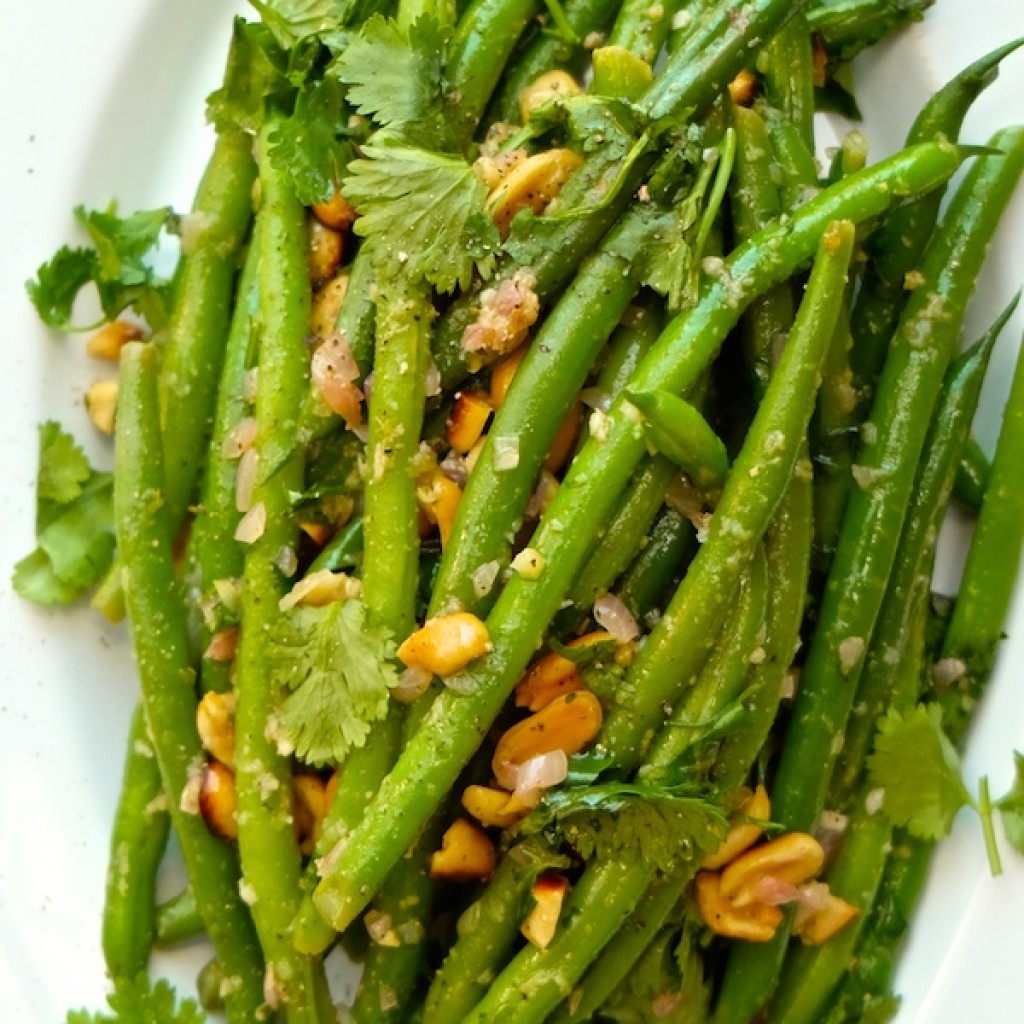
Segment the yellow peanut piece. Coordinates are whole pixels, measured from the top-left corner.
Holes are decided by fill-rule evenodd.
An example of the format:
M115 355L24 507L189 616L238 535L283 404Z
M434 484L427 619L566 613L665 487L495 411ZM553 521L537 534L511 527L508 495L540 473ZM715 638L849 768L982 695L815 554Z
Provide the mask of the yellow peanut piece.
M524 707L533 712L538 712L563 695L584 689L583 680L575 663L555 651L543 656L531 666L517 685L515 691L515 704L519 707ZM604 631L595 631L571 641L567 646L574 649L609 641L610 635Z
M308 855L312 853L319 837L328 806L327 785L319 776L311 773L298 773L292 777L292 810L296 835L301 852Z
M324 546L331 537L331 529L326 524L313 521L299 522L299 528L312 542L316 547L320 548Z
M557 148L533 155L513 169L497 188L488 196L487 207L503 238L507 233L513 219L521 210L530 209L539 214L555 198L571 174L582 163L582 158L571 149Z
M802 906L798 908L794 923L793 932L805 945L820 945L829 940L861 913L858 908L830 893L825 898L825 905L817 910Z
M564 876L552 873L547 873L540 876L531 889L535 904L519 930L530 943L539 948L544 949L549 945L555 934L569 883Z
M473 171L487 187L491 191L498 187L513 169L527 159L529 154L526 149L518 148L512 150L501 152L491 155L482 155L473 164Z
M402 643L397 652L398 657L406 666L420 668L440 677L450 676L492 649L486 626L477 616L465 612L458 612L453 614L438 616L429 620Z
M467 786L460 801L467 812L485 827L508 828L524 818L529 812L530 808L515 796L504 790L477 785Z
M197 729L203 746L215 759L232 768L234 764L236 737L234 723L235 697L233 693L218 693L212 691L204 694L197 707Z
M553 474L557 472L564 464L568 458L578 437L583 417L584 408L581 402L577 400L573 405L562 422L556 434L544 463L544 468Z
M526 123L532 110L552 100L571 97L582 94L582 87L571 75L561 70L555 70L543 74L522 89L517 97L522 123Z
M743 68L728 85L728 91L732 102L738 106L751 106L755 97L757 86L757 77L750 71Z
M815 877L824 864L824 849L814 837L806 833L792 832L747 851L731 862L722 872L721 891L723 898L739 909L758 902L757 887L762 878L771 878L797 887Z
M121 349L129 342L141 340L144 336L143 330L136 324L121 320L116 320L106 324L95 332L86 343L86 350L89 355L115 362L119 360Z
M503 402L513 378L519 366L525 357L528 345L521 345L492 367L490 385L490 397L493 408L497 409Z
M355 220L357 216L356 210L343 196L338 190L334 189L329 199L317 203L312 206L311 211L318 222L327 227L339 232L347 230Z
M237 793L234 774L231 769L216 759L204 766L199 796L199 808L205 822L212 832L224 839L236 840L238 833L236 814L237 810Z
M458 507L462 497L462 488L439 469L436 468L418 477L416 494L419 507L429 523L437 526L443 549L448 544Z
M695 881L695 891L698 907L705 922L714 933L727 937L749 942L766 942L771 940L783 918L783 912L777 908L760 903L753 903L745 907L736 907L722 893L722 876L715 872L699 872Z
M762 826L747 822L739 822L731 827L728 835L716 852L708 855L703 859L701 867L707 870L717 870L724 867L755 844L763 832ZM748 791L737 807L736 815L767 821L770 816L771 805L767 791L763 785L759 785L753 793Z
M111 436L114 431L118 393L118 382L116 378L94 382L85 393L85 403L88 414L94 426L102 433Z
M458 818L442 837L441 849L431 854L430 873L431 878L458 881L481 880L490 876L494 871L497 860L496 850L490 839L480 828L463 818Z
M510 772L535 756L559 750L570 756L581 751L597 736L602 724L603 714L600 702L594 694L585 689L559 696L541 710L514 725L504 733L498 741L492 761L492 769L500 784L511 782Z
M348 273L341 273L334 277L321 287L313 297L310 315L310 333L320 338L325 338L335 330L338 317L348 287L349 277Z
M308 223L308 242L307 257L311 281L314 287L318 288L335 276L343 258L344 250L343 236L340 232L327 227L314 217L310 217Z
M345 573L324 569L308 574L295 584L292 588L278 603L281 611L289 611L298 605L320 607L334 602L358 597L361 593L361 585L359 581L348 577Z
M464 455L470 451L481 437L493 412L493 407L488 396L476 391L463 391L457 396L446 425L446 434L448 442L457 452Z

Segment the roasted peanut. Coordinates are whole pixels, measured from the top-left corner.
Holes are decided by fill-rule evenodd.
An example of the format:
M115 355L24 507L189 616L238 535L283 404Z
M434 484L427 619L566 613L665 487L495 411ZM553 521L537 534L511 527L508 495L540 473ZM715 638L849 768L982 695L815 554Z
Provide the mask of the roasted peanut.
M408 666L421 668L441 677L452 675L477 658L492 650L486 626L480 619L469 613L459 612L448 615L438 616L429 620L402 643L397 652L399 659Z
M116 378L94 382L85 393L85 403L88 414L94 426L101 432L109 436L114 433L118 393L118 382Z
M324 226L338 232L342 232L348 229L358 216L355 209L338 190L334 189L329 199L314 204L311 209L314 217Z
M318 288L334 277L343 258L344 244L342 233L324 226L317 218L311 217L308 222L308 243L307 256L311 282L314 288Z
M698 907L705 922L712 931L723 936L750 942L766 942L771 940L783 918L783 912L777 908L756 902L740 909L723 896L721 888L721 875L715 872L699 872L696 878L695 890Z
M310 316L310 333L324 339L335 330L338 316L348 288L349 276L346 272L334 277L321 287L313 297Z
M467 454L481 437L493 412L493 408L488 397L477 391L464 391L457 396L446 426L447 439L452 448L461 454Z
M447 546L457 511L462 495L462 489L439 469L435 469L418 478L416 494L419 506L429 522L437 526L443 548Z
M751 106L755 97L757 86L757 77L750 71L743 68L728 85L728 89L731 101L738 106Z
M234 774L227 766L219 761L215 760L208 763L203 770L202 780L199 797L199 807L203 818L212 832L224 839L235 840L238 834L236 815L237 809L237 794Z
M792 932L806 945L820 945L827 941L850 923L860 912L858 908L828 892L825 897L824 906L814 909L802 904L797 910Z
M319 776L311 773L299 773L292 776L292 807L296 836L301 852L308 855L312 853L319 836L327 810L327 786Z
M556 652L552 652L542 657L531 666L517 685L515 691L515 702L517 707L524 707L534 712L540 711L557 698L567 693L582 690L584 686L578 668L574 662ZM568 646L574 649L609 640L609 633L602 631L596 631L571 641Z
M564 876L553 873L545 873L538 878L531 889L535 904L520 929L522 934L530 943L539 948L544 949L549 945L556 931L566 893L569 887L568 881Z
M757 902L757 886L762 879L769 878L798 887L814 877L820 870L824 861L824 852L819 842L808 833L792 832L747 851L731 862L722 872L721 895L736 907L741 908Z
M518 102L521 119L524 125L533 110L552 100L579 95L583 92L580 84L567 71L555 70L543 74L522 89L519 94Z
M583 406L581 402L576 401L563 420L556 434L544 463L544 468L554 474L562 467L569 456L578 437L583 415Z
M521 210L530 209L539 214L555 198L571 174L582 163L582 158L570 149L552 149L535 154L513 169L488 198L487 207L502 236L507 235L512 220Z
M282 611L288 611L299 605L320 607L338 601L358 597L362 591L360 581L348 577L345 573L324 569L309 574L295 584L292 588L279 602L279 606Z
M512 170L527 159L528 154L525 149L518 148L508 151L500 152L493 155L483 155L474 162L473 167L474 172L486 185L489 191L496 189Z
M462 805L469 814L486 827L507 828L521 820L531 809L514 795L503 790L476 785L471 785L466 788L462 796Z
M88 354L94 357L116 362L119 358L121 349L129 342L141 340L144 336L144 331L137 325L128 321L116 320L103 326L92 335L86 344L86 350Z
M497 860L494 844L483 831L464 818L458 818L443 835L441 849L432 854L430 864L430 874L432 878L459 881L480 880L488 877L493 873Z
M746 822L741 822L733 825L723 843L715 853L707 855L702 862L701 867L708 870L718 870L728 864L752 846L760 837L763 831L762 826ZM748 792L737 807L737 815L767 821L770 815L770 800L764 785L759 785L753 793Z
M224 694L210 691L204 695L197 706L197 728L203 747L219 761L230 767L234 766L235 746L235 735L234 720L235 698L233 693Z
M513 378L527 351L527 345L522 345L493 366L491 371L490 392L491 403L494 408L499 408L504 399Z
M601 727L603 716L601 705L595 695L586 690L580 690L558 697L541 710L508 729L498 741L492 761L492 768L499 783L510 789L516 788L515 771L521 764L538 755L559 750L570 756L582 750L595 738Z

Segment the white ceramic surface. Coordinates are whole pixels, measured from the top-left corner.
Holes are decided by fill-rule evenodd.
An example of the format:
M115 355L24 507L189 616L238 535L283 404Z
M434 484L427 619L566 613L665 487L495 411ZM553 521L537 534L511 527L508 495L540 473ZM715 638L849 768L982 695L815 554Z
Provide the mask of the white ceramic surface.
M0 94L4 97L0 159L0 624L0 1020L12 1024L53 1024L70 1006L102 1006L104 981L98 934L108 835L135 684L124 631L105 627L86 610L43 612L16 600L7 583L13 563L31 548L37 421L55 417L76 433L99 463L109 462L109 449L92 434L82 403L83 388L105 370L82 355L81 339L58 337L39 325L24 295L23 282L59 244L77 238L70 211L75 202L98 207L115 195L126 210L164 204L186 209L208 146L202 99L218 80L235 4L226 0L38 0L0 5ZM987 875L979 830L965 817L937 857L898 978L905 1000L899 1024L1014 1024L1024 1019L1019 998L1020 949L1024 948L1024 863L1006 851L1007 873L997 880ZM896 149L919 103L947 76L997 44L1024 33L1024 5L1018 0L939 0L927 19L869 57L859 68L860 94L875 158ZM994 794L1004 791L1012 773L1012 747L1024 748L1024 708L1019 679L1024 660L1024 603L1017 601L992 690L969 740L968 775L990 774ZM974 337L1024 280L1024 188L1020 189L1004 222L969 318L967 334ZM1018 55L969 118L964 137L978 143L1002 123L1024 119L1024 55ZM1019 310L995 356L977 433L991 447L1024 319ZM188 989L205 951L199 946L156 959L155 966ZM942 582L952 586L968 534L961 526L948 532Z

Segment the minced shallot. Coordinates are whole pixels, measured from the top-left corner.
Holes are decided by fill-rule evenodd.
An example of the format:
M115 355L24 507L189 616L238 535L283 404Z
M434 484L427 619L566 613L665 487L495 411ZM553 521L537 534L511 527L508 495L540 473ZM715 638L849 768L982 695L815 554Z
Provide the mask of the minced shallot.
M605 629L620 644L628 643L639 636L640 630L636 620L622 600L611 594L606 594L598 598L593 607L593 616L598 625Z
M559 749L536 755L511 770L508 781L512 781L511 774L515 775L514 796L526 806L533 807L538 803L544 791L564 781L568 773L568 758L564 751Z
M334 332L314 351L311 363L311 373L313 381L324 401L330 409L342 417L350 428L361 427L363 394L355 383L359 377L359 369L345 336L339 332Z

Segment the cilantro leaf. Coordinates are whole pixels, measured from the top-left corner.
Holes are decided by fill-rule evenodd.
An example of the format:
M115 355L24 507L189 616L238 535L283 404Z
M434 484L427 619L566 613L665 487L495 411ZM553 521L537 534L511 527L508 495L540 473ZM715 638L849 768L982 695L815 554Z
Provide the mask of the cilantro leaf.
M291 115L279 123L270 136L270 160L278 170L290 175L296 195L304 205L311 205L329 197L334 183L340 180L354 154L352 145L345 139L347 118L340 84L331 78L324 78L299 91Z
M1001 814L1005 836L1010 843L1019 853L1024 854L1024 754L1014 751L1015 767L1015 779L1011 790L998 801L996 805Z
M233 24L232 37L225 70L221 86L207 97L206 119L220 132L234 128L253 134L257 132L262 121L266 99L287 86L283 68L287 58L265 25L236 17Z
M496 226L483 208L488 189L464 160L406 145L378 134L363 149L364 159L353 160L341 190L361 214L353 229L372 245L374 264L387 276L406 274L413 279L422 278L442 292L450 292L457 286L468 288L475 268L485 277L489 276L500 243Z
M299 757L313 766L342 761L352 748L364 745L372 723L380 720L388 713L389 691L399 680L391 661L395 648L388 631L368 624L365 604L351 600L318 607L299 607L289 614L271 639L271 668L276 681L292 689L283 706L281 721L284 733L293 743Z
M169 282L160 278L146 260L156 245L162 231L175 225L174 215L169 208L137 212L124 219L118 216L115 203L103 211L89 211L80 206L75 208L75 216L88 233L93 244L93 249L61 247L51 260L39 267L35 278L26 283L28 294L40 317L48 326L62 330L73 330L70 321L74 303L82 288L91 283L95 286L105 319L113 319L129 306L136 306L155 330L166 322Z
M37 548L15 565L12 580L15 591L24 598L43 605L69 604L97 582L111 564L115 542L113 532L113 481L111 473L92 471L84 454L71 437L52 421L41 425L36 520Z
M542 834L553 845L565 841L584 859L614 857L647 860L665 872L681 860L689 862L717 848L728 831L728 822L721 810L712 804L672 789L627 783L605 783L578 789L562 789L548 793L537 808L517 828L522 835Z
M959 759L952 745L942 730L939 708L918 705L905 716L892 710L880 720L874 750L868 761L869 777L872 785L885 791L882 812L895 826L906 827L909 833L917 838L938 840L948 834L957 813L962 807L974 804L962 780Z
M297 42L312 36L330 35L359 19L360 5L359 0L250 0L261 16L264 23L270 28L278 42L284 47L291 47Z
M104 1012L90 1013L84 1010L68 1012L66 1024L204 1024L207 1016L193 999L185 999L179 1005L174 990L166 980L160 980L152 985L143 972L135 979L121 978L115 981L115 990L108 997L109 1006L114 1012L113 1016Z
M331 72L348 87L347 99L359 113L370 118L379 125L402 131L407 141L413 141L406 132L414 131L420 141L447 137L443 107L443 67L450 32L430 15L422 15L406 32L394 21L377 14L367 21L358 35L354 36L332 65Z

